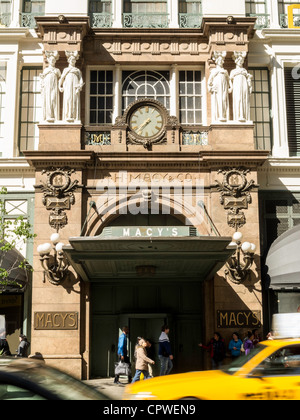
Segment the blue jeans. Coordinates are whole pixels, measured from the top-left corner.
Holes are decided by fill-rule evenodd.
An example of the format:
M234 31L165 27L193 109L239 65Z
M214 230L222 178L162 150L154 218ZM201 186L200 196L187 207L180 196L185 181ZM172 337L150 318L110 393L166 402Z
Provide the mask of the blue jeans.
M136 370L135 376L134 377L131 383L133 383L139 381L140 379L141 374L143 373L144 377L144 379L148 379L149 377L149 372L146 370Z
M161 365L160 376L164 376L169 374L173 368L173 364L171 359L168 357L166 357L159 355L159 357Z

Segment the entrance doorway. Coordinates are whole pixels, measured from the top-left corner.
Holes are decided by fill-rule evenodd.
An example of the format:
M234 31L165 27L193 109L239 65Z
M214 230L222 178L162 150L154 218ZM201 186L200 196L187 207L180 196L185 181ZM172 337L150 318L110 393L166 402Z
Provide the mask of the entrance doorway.
M135 346L137 342L137 337L142 337L149 340L152 344L151 348L148 352L150 358L151 358L155 361L155 365L153 367L153 375L158 377L160 369L158 356L159 348L159 337L161 332L161 328L164 324L168 324L168 319L167 315L151 314L147 314L143 315L138 315L135 317L129 317L130 341L130 360L135 362L135 358L134 356L135 350ZM135 367L133 362L133 372L135 372Z
M202 283L174 278L171 284L168 279L159 282L152 279L148 281L134 280L125 283L116 281L107 283L93 283L91 290L91 377L114 377L114 365L117 360L118 339L124 326L128 326L130 330L128 344L128 350L134 373L134 349L139 336L151 339L154 344L155 361L154 374L158 376L160 368L158 356L159 337L162 325L168 324L170 328L169 336L174 357L174 368L173 373L179 373L198 370L202 368L201 354L198 345L203 339L202 319L203 309L203 292Z

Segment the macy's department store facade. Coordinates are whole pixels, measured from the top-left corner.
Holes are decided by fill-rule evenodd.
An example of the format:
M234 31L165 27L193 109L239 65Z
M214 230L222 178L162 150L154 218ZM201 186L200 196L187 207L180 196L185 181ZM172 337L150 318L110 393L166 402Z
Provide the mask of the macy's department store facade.
M80 82L81 102L76 103L77 115L66 115L65 101L70 88L67 84L54 113L54 120L39 124L39 151L26 151L25 156L36 172L35 221L36 239L33 276L31 356L42 357L47 363L66 369L81 378L113 375L119 331L124 324L130 327L130 353L132 358L137 335L145 336L157 342L162 324L169 323L176 372L203 368L207 363L197 344L208 340L216 329L228 340L234 330L244 334L248 329L261 328L262 318L257 170L267 158L268 152L255 150L252 121L233 121L232 98L229 94L228 118L216 120L213 116L214 99L208 89L208 81L213 69L230 72L236 67L233 57L235 51L246 59L250 39L253 35L255 18L240 18L230 22L223 18L205 18L201 29L157 29L153 30L121 29L90 29L88 17L61 19L41 16L37 22L45 53L45 69L49 67L51 54L57 58L51 63L66 79L71 72ZM243 233L243 240L256 245L256 251L247 250L242 272L234 266L232 236L237 230ZM43 246L56 231L61 237L53 242L63 242L65 246L58 245L56 254ZM73 55L73 68L64 73L67 65ZM217 63L217 56L223 56L225 63Z

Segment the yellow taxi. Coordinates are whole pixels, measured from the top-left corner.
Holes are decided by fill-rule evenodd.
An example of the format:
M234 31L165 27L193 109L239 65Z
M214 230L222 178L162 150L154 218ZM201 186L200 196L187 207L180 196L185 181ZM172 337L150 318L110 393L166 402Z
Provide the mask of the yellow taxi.
M141 381L128 386L125 390L123 399L128 400L182 400L186 399L211 400L300 400L300 339L279 339L262 342L247 356L241 356L230 365L219 371L196 372L167 376Z

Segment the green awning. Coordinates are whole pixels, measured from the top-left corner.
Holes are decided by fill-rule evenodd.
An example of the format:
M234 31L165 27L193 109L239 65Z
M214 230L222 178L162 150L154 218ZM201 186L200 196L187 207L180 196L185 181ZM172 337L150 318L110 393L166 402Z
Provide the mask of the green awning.
M81 237L69 239L70 245L63 248L70 263L83 280L94 282L103 279L129 279L142 277L157 278L186 278L204 281L221 269L233 252L227 248L231 241L230 237L212 237L208 236L188 237L178 237L168 238L164 237L138 238L127 237L119 238L100 237Z

